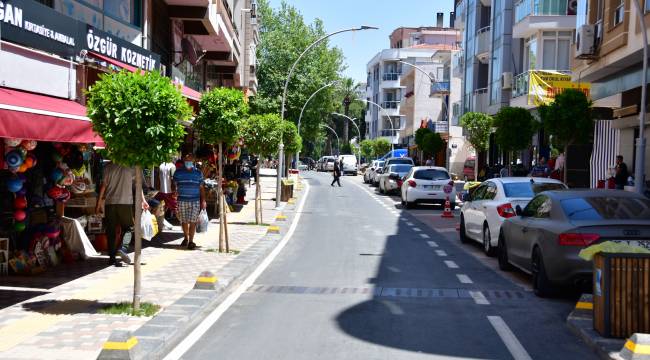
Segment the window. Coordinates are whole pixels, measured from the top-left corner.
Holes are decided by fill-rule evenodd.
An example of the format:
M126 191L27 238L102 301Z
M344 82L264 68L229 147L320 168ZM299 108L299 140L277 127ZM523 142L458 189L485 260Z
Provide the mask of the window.
M450 178L449 174L445 171L443 170L431 169L428 169L424 170L420 170L416 171L413 177L416 179L425 180L446 180Z
M487 186L486 184L482 184L472 192L470 190L471 194L471 201L477 201L482 200L486 190Z
M650 12L650 2L649 0L645 0L644 5L644 11L646 12Z
M551 205L551 199L544 195L539 195L532 199L529 203L525 208L523 212L524 216L531 217L535 217L540 218L549 217L550 213Z
M532 198L538 193L545 191L556 190L561 190L566 189L566 186L562 184L552 183L544 183L536 182L538 183L524 182L518 182L514 183L507 183L503 184L505 196L511 198L519 197L526 198Z
M613 25L615 26L623 22L624 18L624 13L625 9L624 4L624 0L619 0L614 11L613 21Z
M562 200L561 205L566 215L569 220L604 220L644 220L650 218L650 200L642 198L630 197L584 197Z
M544 31L542 37L542 64L541 68L547 70L570 70L569 55L570 40L572 35L572 32L562 31L558 32L550 31Z
M537 69L537 40L536 36L532 36L532 37L528 39L525 46L524 59L524 64L525 70L533 70Z
M488 182L485 191L483 195L483 200L492 200L496 197L497 191L497 185L492 182Z

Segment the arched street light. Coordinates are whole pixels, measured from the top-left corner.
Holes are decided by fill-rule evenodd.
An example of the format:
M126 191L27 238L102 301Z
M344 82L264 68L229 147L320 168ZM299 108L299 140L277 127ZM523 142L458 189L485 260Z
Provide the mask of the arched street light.
M337 139L337 155L341 154L340 153L340 140L338 135L334 129L324 124L320 124L320 126L328 129L333 132ZM331 156L331 153L330 154Z
M378 29L377 27L367 26L361 26L361 27L345 29L333 32L325 35L321 37L308 46L299 56L290 68L289 72L284 84L281 106L281 119L284 120L286 98L289 82L297 65L304 55L315 46L326 39L334 35L345 32L374 29ZM281 180L283 167L284 147L281 135L278 154L278 164L276 184L276 208L279 208L281 204L280 196L281 192Z
M635 178L634 176L635 191L643 195L644 191L645 181L644 177L645 159L645 143L644 130L646 118L647 86L648 52L648 40L644 12L638 0L634 0L634 4L639 22L641 26L643 38L643 55L642 80L641 84L642 88L641 101L639 116L639 136L636 140Z
M358 98L357 100L377 106L379 109L383 111L388 118L391 124L392 129L389 130L394 131L399 131L399 129L395 128L394 122L393 121L391 117L385 109L380 105L372 101L366 99ZM391 154L393 153L394 149L394 145L392 139L391 140Z
M358 142L357 146L358 160L360 163L360 140L361 142L360 130L356 123L355 122L356 118L354 118L354 119L344 114L334 112L331 114L343 117L347 119L353 124L357 131L358 135Z

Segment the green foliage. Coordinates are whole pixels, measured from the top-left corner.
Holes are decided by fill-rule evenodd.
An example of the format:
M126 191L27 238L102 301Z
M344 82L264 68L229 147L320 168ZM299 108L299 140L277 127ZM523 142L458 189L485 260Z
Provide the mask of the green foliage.
M373 157L374 157L374 141L369 139L366 139L360 142L360 151L361 153L367 160Z
M240 90L225 88L214 88L208 92L203 94L200 101L200 111L193 124L203 140L208 143L215 144L222 142L227 146L233 145L239 138L239 130L241 122L248 112L248 105L245 100L244 95Z
M98 313L104 314L115 315L128 315L142 317L140 316L151 317L158 313L161 307L158 305L146 302L140 304L139 310L135 311L131 303L125 302L120 303L112 304L98 310Z
M353 152L353 150L351 144L347 143L345 143L341 145L341 154L352 154Z
M484 113L472 112L468 112L463 115L460 120L461 125L465 130L467 134L467 139L477 152L484 151L488 149L490 135L492 127L492 117Z
M591 109L592 103L583 92L573 89L569 89L557 95L553 103L540 106L539 110L543 125L547 134L553 136L553 143L562 148L572 144L581 143L587 143L593 133L594 120L591 113Z
M293 122L289 121L283 121L283 131L282 135L285 153L290 154L296 154L297 152L302 150L302 139L298 132L297 126Z
M112 160L125 166L153 166L170 160L173 154L178 151L185 133L184 128L178 121L188 119L191 115L191 109L177 87L172 84L169 78L164 77L156 72L136 73L124 71L118 73L103 75L88 92L87 110L88 116L92 121L94 130L103 138Z
M496 143L500 146L503 151L508 152L516 151L525 149L529 147L532 141L532 137L538 129L538 123L533 117L529 111L523 108L515 107L502 107L493 119L493 126L496 127L495 138Z
M442 150L444 146L444 142L440 135L440 134L433 132L429 130L429 132L423 136L421 147L419 144L418 148L424 152L424 153L432 156L436 154L441 150Z
M282 124L281 118L276 114L267 114L263 115L252 115L242 123L241 134L247 146L251 153L263 156L268 156L277 152L281 136Z
M382 156L384 155L391 150L391 145L390 141L384 138L378 138L373 141L373 148L375 156Z
M427 135L432 132L431 131L430 129L426 128L420 128L416 130L415 135L414 141L418 148L422 149L423 141L426 135Z

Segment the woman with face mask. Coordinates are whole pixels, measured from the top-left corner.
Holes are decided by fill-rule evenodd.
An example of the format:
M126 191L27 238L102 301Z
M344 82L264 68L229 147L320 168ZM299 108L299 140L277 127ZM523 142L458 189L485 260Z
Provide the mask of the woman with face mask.
M176 192L178 192L177 215L183 229L184 239L181 246L185 246L192 251L196 246L193 240L200 211L206 208L205 193L203 182L203 174L195 167L194 160L194 156L190 154L183 155L183 166L179 169L175 171L173 178Z

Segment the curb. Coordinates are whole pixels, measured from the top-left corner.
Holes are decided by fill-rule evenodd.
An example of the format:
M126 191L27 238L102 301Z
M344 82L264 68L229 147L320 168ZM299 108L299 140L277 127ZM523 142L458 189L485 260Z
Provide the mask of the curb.
M589 294L583 294L577 303L575 309L567 316L567 325L570 331L582 340L586 345L590 347L599 358L603 360L620 360L619 353L625 342L625 339L611 339L603 337L593 329L593 297Z
M287 218L283 221L274 223L277 233L268 232L250 248L260 250L256 251L243 252L220 270L219 274L215 274L205 271L198 275L195 287L132 333L128 333L118 330L113 331L106 343L113 344L117 338L121 341L127 337L132 342L136 343L126 351L105 351L106 344L97 359L104 360L112 359L117 360L161 360L178 345L188 335L243 282L272 251L278 245L284 234L294 221L296 208L293 203L287 203L282 206L282 212ZM218 282L215 275L219 276ZM289 204L293 206L288 209Z

